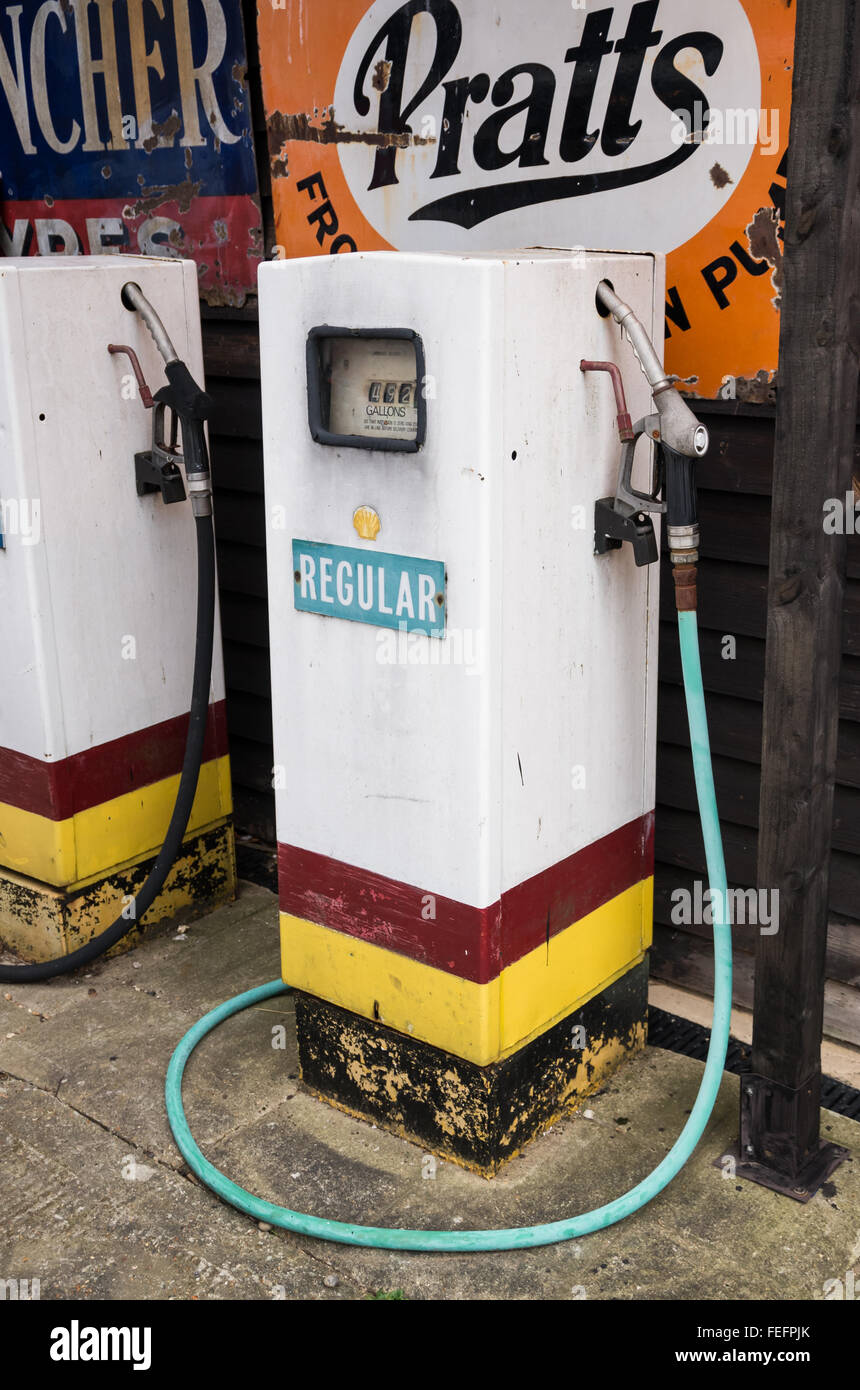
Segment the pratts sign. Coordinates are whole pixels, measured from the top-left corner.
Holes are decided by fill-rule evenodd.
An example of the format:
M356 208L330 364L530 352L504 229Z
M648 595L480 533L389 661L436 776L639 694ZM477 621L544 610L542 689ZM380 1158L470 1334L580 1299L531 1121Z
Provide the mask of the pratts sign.
M26 4L0 4L0 252L5 255L137 252L186 256L198 261L201 291L211 302L241 303L254 281L262 245L240 0L36 0Z
M707 8L695 0L622 0L604 5L566 0L387 0L322 0L310 8L295 0L260 8L260 42L280 254L344 253L357 248L474 250L539 244L669 252L667 320L669 365L699 394L763 394L776 363L781 249L779 225L783 201L793 36L793 8L783 0L723 0Z

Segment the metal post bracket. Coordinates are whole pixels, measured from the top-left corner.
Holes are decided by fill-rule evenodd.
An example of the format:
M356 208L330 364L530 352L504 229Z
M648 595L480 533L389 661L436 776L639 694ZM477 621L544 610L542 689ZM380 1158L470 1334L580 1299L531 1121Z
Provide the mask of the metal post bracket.
M735 1162L735 1175L763 1186L802 1203L808 1202L836 1168L851 1156L847 1148L819 1138L820 1072L811 1078L804 1086L792 1089L759 1074L749 1073L741 1076L740 1099L740 1138L738 1146L729 1153ZM714 1166L724 1166L725 1156Z

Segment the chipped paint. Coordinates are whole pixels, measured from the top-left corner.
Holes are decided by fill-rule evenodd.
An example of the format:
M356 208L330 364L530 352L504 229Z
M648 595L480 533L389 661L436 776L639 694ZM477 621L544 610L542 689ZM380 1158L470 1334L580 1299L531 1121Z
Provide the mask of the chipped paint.
M392 67L392 62L382 59L375 64L372 82L374 89L380 92L384 92L389 85Z
M286 114L276 110L267 117L267 134L269 151L273 159L279 157L284 144L291 141L324 144L364 144L372 147L405 149L411 146L425 146L435 143L435 137L419 135L409 131L397 132L384 132L374 131L362 132L349 130L335 120L333 107L329 107L321 121L317 121L317 113L310 115L304 113Z
M766 261L773 267L771 279L776 294L772 301L774 309L780 310L784 278L783 267L783 254L779 238L780 219L776 208L761 207L745 230L750 253L754 260Z
M481 1067L301 992L295 993L300 1065L304 1085L315 1095L344 1112L382 1127L478 1174L491 1178L535 1136L568 1115L599 1089L626 1058L644 1047L646 1040L647 959L579 1009L501 1063ZM584 1029L586 1046L578 1049L571 1044L577 1029Z
M771 406L777 402L777 372L767 371L764 367L752 377L731 377L734 384L731 400L739 400L748 406Z
M715 188L721 190L734 181L728 173L719 162L715 162L710 171L710 178Z
M149 188L143 187L138 201L124 209L123 216L129 220L152 212L169 202L175 202L180 213L188 213L194 200L199 194L202 186L201 182L193 182L189 177L177 184Z
M150 154L155 148L171 146L175 137L180 131L183 125L177 113L173 112L164 122L153 122L151 128L151 135L143 140L143 149ZM190 154L190 149L186 152Z
M242 308L246 302L247 296L244 291L225 285L200 290L200 296L206 303L210 307ZM248 248L247 255L256 264L260 258L259 253L252 248ZM201 264L201 272L205 272L209 268Z
M49 960L70 953L109 927L125 904L137 892L155 860L149 857L70 894L5 870L0 871L0 944L31 961ZM223 822L185 840L162 891L149 912L108 954L117 955L129 949L155 928L181 915L186 922L236 897L235 851L231 824Z

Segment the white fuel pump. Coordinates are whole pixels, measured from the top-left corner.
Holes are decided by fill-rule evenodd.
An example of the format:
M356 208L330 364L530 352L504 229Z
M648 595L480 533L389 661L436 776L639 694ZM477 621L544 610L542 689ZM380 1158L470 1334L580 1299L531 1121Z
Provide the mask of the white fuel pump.
M284 978L243 993L210 1012L185 1035L172 1057L165 1086L168 1117L183 1157L214 1192L258 1220L338 1242L383 1248L449 1252L525 1248L583 1236L620 1220L650 1201L681 1169L703 1133L721 1082L731 1008L731 933L697 643L695 463L708 438L664 374L656 351L663 304L661 265L655 257L528 252L491 256L354 255L262 267L260 278L274 703ZM520 1075L538 1098L556 1083L546 1061L564 1027L600 998L609 1035L622 1002L615 986L637 979L649 941L656 557L652 515L666 513L693 759L714 911L715 1019L701 1088L681 1134L659 1165L628 1192L596 1209L531 1227L478 1231L374 1228L300 1213L248 1193L207 1161L192 1136L182 1107L182 1074L193 1049L220 1021L295 987L301 1067L313 1088L350 1110L379 1115L362 1074L380 1075L399 1133L415 1133L421 1088L449 1137L463 1117L448 1101L452 1090L473 1101L479 1087L509 1114ZM468 631L485 635L484 655L470 675L463 657L432 658ZM645 375L630 371L633 347Z
M232 897L235 885L223 677L217 641L211 497L204 425L210 402L192 378L203 379L196 269L191 262L123 257L53 257L0 260L0 503L5 524L0 560L0 638L5 666L0 706L0 940L35 963L0 966L0 979L18 982L47 978L85 963L133 930L156 901L155 918Z
M594 498L615 491L619 443L612 395L604 378L579 372L582 357L622 361L627 350L614 321L596 312L595 286L609 279L650 328L662 312L663 260L653 256L533 251L507 255L366 254L279 262L260 268L260 293L276 780L284 979L312 996L483 1067L510 1059L636 968L637 1018L644 1020L644 961L651 935L658 574L630 551L594 560ZM651 402L647 380L628 371L631 410L645 416ZM645 441L637 467L650 486L650 444Z

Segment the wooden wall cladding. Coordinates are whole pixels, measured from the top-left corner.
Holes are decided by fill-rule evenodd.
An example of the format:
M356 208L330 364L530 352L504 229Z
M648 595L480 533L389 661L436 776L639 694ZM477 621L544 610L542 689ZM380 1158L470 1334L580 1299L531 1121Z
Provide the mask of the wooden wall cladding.
M699 408L711 431L711 449L699 469L702 545L699 578L701 645L716 785L730 887L755 886L759 796L774 410L708 405ZM693 890L705 877L705 861L697 815L668 566L663 557L658 714L655 923L652 975L710 995L714 974L708 925L679 922L674 890ZM860 1046L860 535L848 541L848 575L843 627L838 769L833 824L825 1016L826 1034ZM735 1003L752 1008L756 927L738 924L733 930L736 958Z

